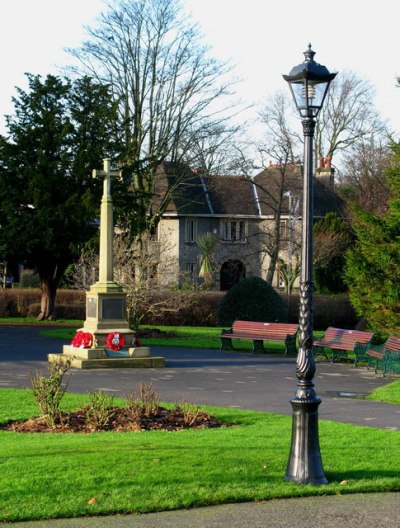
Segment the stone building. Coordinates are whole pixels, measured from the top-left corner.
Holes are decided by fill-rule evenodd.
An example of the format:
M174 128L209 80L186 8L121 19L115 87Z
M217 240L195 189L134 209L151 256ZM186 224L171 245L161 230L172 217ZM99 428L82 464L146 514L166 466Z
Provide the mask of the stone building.
M212 234L216 240L214 255L215 270L214 283L216 289L227 290L242 277L259 276L266 279L271 259L276 254L285 261L297 258L300 241L302 178L302 167L298 165L281 167L272 165L252 178L237 176L210 176L185 168L183 178L181 166L179 176L174 165L165 162L159 169L155 186L155 206L168 197L168 205L158 225L157 238L160 250L159 271L160 282L176 284L186 279L200 283L199 272L202 255L197 243L197 238L207 232ZM341 211L343 205L334 190L334 171L329 167L321 167L316 170L314 189L314 214L316 219L324 217L329 211ZM283 287L278 274L274 272L272 284L276 287Z

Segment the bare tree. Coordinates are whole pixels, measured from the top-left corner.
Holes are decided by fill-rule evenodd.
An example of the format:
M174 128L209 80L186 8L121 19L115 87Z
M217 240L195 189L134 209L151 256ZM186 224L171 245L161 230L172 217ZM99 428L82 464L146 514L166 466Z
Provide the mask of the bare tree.
M95 283L98 279L99 263L98 251L91 248L85 248L80 251L79 257L70 267L67 271L65 278L72 287L78 289L88 291L91 285Z
M209 57L209 50L203 45L199 29L186 15L179 0L112 0L105 13L101 14L96 26L88 28L89 40L79 49L69 50L81 63L83 71L112 86L115 96L120 102L120 121L126 149L121 161L125 175L130 178L133 190L131 211L134 217L130 220L136 234L154 230L169 201L168 197L158 201L158 207L153 207L154 185L157 168L165 159L173 162L190 160L193 154L191 147L205 137L215 136L219 128L230 129L227 123L230 107L231 83L224 80L230 69L227 64L221 64ZM184 172L175 175L173 186L164 191L170 195L184 181Z
M186 161L203 174L208 175L247 175L253 170L253 162L250 158L247 141L244 137L246 130L245 125L237 126L228 126L224 124L211 124L209 128L204 130L203 134L198 132L190 137L190 144L187 149Z
M289 295L291 294L296 280L300 274L300 256L297 251L293 256L291 260L287 262L282 258L278 258L277 268L280 279L282 280L285 286L285 292Z
M280 252L287 243L282 235L281 221L286 193L290 189L299 195L301 194L301 180L295 177L295 169L297 165L297 177L301 172L299 161L302 157L301 147L302 137L298 130L298 119L293 120L294 107L287 92L278 92L268 99L260 114L261 120L265 127L266 134L264 143L259 149L263 166L268 167L266 162L270 161L269 179L262 178L262 188L260 193L273 219L266 231L264 250L269 258L269 262L266 280L271 282L276 269ZM386 127L373 105L373 90L370 83L357 77L354 73L345 72L338 75L332 84L323 108L318 118L314 137L315 157L316 166L319 158L323 158L327 166L331 166L333 155L342 154L335 159L335 166L348 174L350 156L345 158L342 153L353 154L358 151L358 159L361 163L360 150L372 142L374 137L385 137ZM377 201L382 201L382 196L387 188L385 184L377 195ZM370 167L374 174L374 180L379 186L376 168ZM357 172L365 185L368 179ZM376 159L374 165L380 164ZM368 170L364 166L364 173Z
M361 141L354 145L346 154L344 158L344 166L341 179L341 193L345 199L355 202L364 210L380 214L387 210L387 201L389 197L390 191L386 176L386 170L390 162L390 151L386 141L381 138L376 139L373 137Z
M314 138L315 150L315 163L320 157L330 160L336 155L344 151L372 136L384 136L386 132L386 126L376 109L373 102L374 94L373 88L368 81L360 78L355 73L343 71L339 73L331 85L323 107L318 117ZM340 164L336 162L336 167L340 169Z
M277 91L267 99L259 115L260 121L265 127L264 142L258 147L264 167L266 162L265 157L268 156L278 164L289 163L293 164L298 162L301 154L299 136L292 124L293 105L287 93L282 91Z
M314 230L314 243L313 260L315 269L324 268L331 262L334 257L342 256L346 249L346 242L348 248L348 234L343 232L334 231L327 229L323 229L319 230Z
M186 279L176 269L176 258L172 246L168 240L157 241L147 234L143 235L139 246L139 241L132 242L131 237L126 233L119 231L113 238L114 270L114 277L116 282L122 285L127 296L127 315L129 322L133 327L137 327L144 317L151 315L157 316L176 313L183 309L190 307L196 297L194 286L191 290L187 280L185 291L180 291L176 288L173 301L171 301L171 288ZM97 280L98 272L98 258L95 252L89 249L81 252L80 257L74 265L74 270L69 276L74 287L81 289L86 289Z
M299 149L300 145L295 132L291 127L290 117L291 107L289 100L282 92L278 92L269 98L260 115L261 122L265 125L266 130L264 142L259 147L259 159L264 169L254 180L260 201L260 208L268 215L272 217L270 222L263 224L261 236L263 243L263 250L269 258L266 279L271 285L273 280L279 260L279 254L283 246L294 242L294 234L290 221L282 230L282 216L289 217L293 214L293 198L298 200L300 191L300 181L301 167L299 163Z
M137 327L145 316L162 316L179 313L183 308L189 310L196 297L195 287L190 288L187 280L184 291L177 288L180 282L185 282L185 277L178 271L175 253L170 241L164 239L156 241L148 235L144 235L139 246L138 240L132 245L130 237L125 234L119 234L114 245L116 280L122 284L127 295L127 304L128 320L133 327ZM175 285L174 292L170 291Z

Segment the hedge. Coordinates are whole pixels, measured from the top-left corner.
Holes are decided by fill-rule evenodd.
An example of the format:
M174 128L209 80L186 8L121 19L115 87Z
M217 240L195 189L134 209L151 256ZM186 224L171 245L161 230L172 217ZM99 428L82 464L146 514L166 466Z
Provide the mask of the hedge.
M217 308L226 292L200 292L194 296L190 303L190 308L182 308L173 313L145 315L142 320L142 324L165 325L206 326L217 326ZM341 328L354 328L360 324L347 295L330 296L316 295L314 299L314 329L325 330L329 325ZM20 317L37 316L40 308L40 289L24 289L14 288L12 289L0 289L0 317ZM58 318L85 319L85 291L61 289L57 291L56 302L56 310ZM299 306L299 296L293 293L290 297L280 292L280 295L286 308L289 306L288 315L288 321L294 323L298 321ZM171 290L168 294L168 302L173 303L179 295ZM183 292L179 292L180 297Z

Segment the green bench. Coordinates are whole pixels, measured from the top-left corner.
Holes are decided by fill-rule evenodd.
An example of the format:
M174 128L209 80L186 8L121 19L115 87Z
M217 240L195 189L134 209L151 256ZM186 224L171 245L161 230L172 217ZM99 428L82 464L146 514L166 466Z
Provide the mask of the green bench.
M314 349L314 355L320 354L325 356L326 360L328 357L324 348L328 348L332 350L331 362L342 359L348 359L348 351L352 352L358 343L365 344L369 344L374 334L373 332L366 332L357 330L343 329L333 327L329 327L326 331L322 339L314 341L313 345Z
M294 355L297 353L296 344L296 337L299 325L297 324L241 321L239 320L234 322L231 329L227 330L222 330L221 335L221 345L220 350L233 350L232 339L248 339L253 340L253 353L261 353L265 352L264 343L265 340L285 342L285 356L289 353Z
M392 335L381 345L376 345L370 344L366 346L362 346L358 347L358 362L366 360L368 368L372 366L375 368L375 374L381 369L384 377L386 373L396 373L400 372L400 338L396 336Z

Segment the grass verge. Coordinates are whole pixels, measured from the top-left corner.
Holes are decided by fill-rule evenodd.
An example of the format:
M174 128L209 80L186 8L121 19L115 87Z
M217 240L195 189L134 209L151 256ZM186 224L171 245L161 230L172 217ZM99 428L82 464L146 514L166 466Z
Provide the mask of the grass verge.
M162 331L175 333L177 337L162 337L142 338L141 341L144 346L164 346L192 348L218 350L221 344L220 335L223 327L200 327L178 326L158 326L144 325L140 328L147 329L157 328ZM77 328L83 325L83 321L67 320L59 320L47 325L57 325L72 326L72 328L44 328L40 335L68 340L72 340ZM265 341L264 345L267 352L280 354L284 353L284 347L283 343L270 341ZM32 324L36 323L46 325L46 321L42 323L33 318L29 319L17 318L2 318L0 323L19 323ZM235 339L234 344L235 350L242 351L251 351L253 347L252 341L246 340ZM320 338L324 332L316 331L314 336Z
M0 454L2 477L0 481L0 520L9 521L133 512L141 513L233 502L265 500L277 498L362 492L400 491L400 471L399 432L320 421L320 440L322 457L329 484L325 486L298 485L283 480L290 446L291 417L233 409L207 408L219 419L238 422L236 427L207 430L188 430L176 433L154 431L141 433L44 434L25 434L0 431ZM28 418L38 413L33 399L27 390L0 389L0 424L12 419ZM87 402L87 396L66 394L63 408L70 409ZM370 449L374 445L379 445L379 449Z
M379 388L375 389L370 395L366 397L366 399L378 401L388 402L389 403L400 404L400 381L396 381Z
M0 322L2 324L22 324L29 325L54 326L71 326L78 327L82 326L83 322L82 320L59 319L52 321L47 320L41 321L34 317L1 317Z
M220 335L222 327L197 327L175 326L151 326L145 325L140 328L147 329L156 328L164 332L173 332L177 337L162 337L141 338L141 343L145 346L160 346L181 347L203 349L219 350L221 345ZM53 329L49 328L42 331L40 335L70 340L74 336L76 329L68 328ZM282 354L284 353L284 344L279 342L265 341L264 345L267 352ZM235 350L244 351L251 351L253 347L252 340L245 340L235 339L234 344Z

